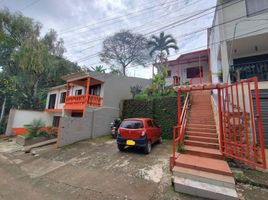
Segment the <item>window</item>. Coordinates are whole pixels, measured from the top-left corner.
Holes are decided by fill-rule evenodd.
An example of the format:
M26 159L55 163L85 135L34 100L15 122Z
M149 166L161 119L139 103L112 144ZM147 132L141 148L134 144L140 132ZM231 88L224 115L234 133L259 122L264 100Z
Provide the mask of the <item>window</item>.
M126 120L122 122L120 126L121 128L132 129L139 129L144 127L143 124L143 122L139 120Z
M83 117L83 112L72 112L71 115L71 117L77 117L78 118Z
M90 86L90 93L91 95L100 96L101 88L101 84L96 85Z
M200 77L200 67L194 67L190 68L187 68L187 78L195 78ZM202 68L201 66L201 77L203 77Z
M82 95L82 89L78 89L76 90L75 91L75 96Z
M153 123L154 127L159 128L159 127L155 120L153 120Z
M52 126L55 127L59 127L60 119L62 117L58 116L54 116L53 119L53 121Z
M66 92L62 92L60 96L60 103L65 103L66 96Z
M168 70L167 73L167 77L171 77L171 70Z
M248 16L253 15L259 14L263 12L264 11L268 11L268 1L266 0L246 0L246 6L247 14Z
M149 120L147 122L148 127L154 127L152 122L153 121Z
M55 107L56 98L56 94L50 94L49 98L48 109L54 109Z

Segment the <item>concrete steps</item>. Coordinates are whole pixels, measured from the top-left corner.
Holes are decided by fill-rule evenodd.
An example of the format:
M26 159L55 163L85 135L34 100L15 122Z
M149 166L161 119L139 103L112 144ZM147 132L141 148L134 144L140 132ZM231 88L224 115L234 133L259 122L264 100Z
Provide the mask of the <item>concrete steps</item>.
M186 146L188 145L200 147L209 148L215 149L219 149L219 147L218 143L211 143L196 141L189 140L185 140L185 144Z
M218 144L218 139L213 137L199 136L188 135L187 138L187 140L201 142L213 143Z
M217 159L204 157L200 157L195 155L186 154L182 154L176 159L175 164L175 166L177 166L204 171L217 174L229 176L232 176L232 173L226 161Z
M173 175L175 176L179 176L183 178L191 179L197 181L201 181L205 183L214 184L219 186L223 186L231 188L233 188L235 187L235 183L234 179L230 176L228 176L217 174L212 173L198 170L187 168L175 166L173 170Z
M224 186L220 186L213 184L205 183L201 181L197 181L192 179L183 178L178 176L174 178L174 187L175 191L183 193L185 193L204 198L219 200L237 200L238 196L236 190L233 188L226 187Z
M219 159L223 160L223 156L221 152L217 149L206 148L194 146L187 145L186 147L185 145L185 153L187 154L194 155L202 157L212 158Z
M186 130L187 138L184 142L184 152L177 157L173 170L172 170L174 179L173 180L175 191L212 199L239 199L235 190L235 184L233 176L232 178L232 173L228 165L219 149L218 137L210 100L210 92L196 91L191 93L192 102L191 105L191 110L187 121Z

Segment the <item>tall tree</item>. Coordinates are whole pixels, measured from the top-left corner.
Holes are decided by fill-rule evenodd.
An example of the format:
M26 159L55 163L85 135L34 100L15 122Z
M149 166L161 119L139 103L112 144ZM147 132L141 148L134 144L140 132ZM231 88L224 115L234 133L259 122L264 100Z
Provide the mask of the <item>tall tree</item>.
M173 37L173 36L169 34L167 35L166 36L164 32L161 32L159 36L157 36L153 35L149 41L148 44L148 46L150 50L150 56L154 58L154 66L157 68L158 72L162 72L165 67L167 59L167 57L170 53L170 49L178 50L177 42L176 41Z
M52 86L64 83L63 82L60 77L63 75L80 70L76 63L73 63L63 58L63 54L65 51L63 40L57 37L57 33L51 29L44 37L39 36L42 25L30 18L24 16L20 13L11 13L8 9L0 10L0 65L2 69L0 72L3 76L11 78L16 86L16 90L9 95L12 97L7 100L7 111L11 106L27 109L43 109L45 104L47 89ZM0 98L0 105L2 105L4 100Z
M102 61L109 65L117 65L121 66L124 77L126 74L126 68L132 65L139 65L146 66L146 65L150 59L148 55L148 51L147 46L148 41L147 40L143 35L134 33L128 30L124 31L121 31L117 33L116 33L112 36L106 38L103 43L103 47L101 53L99 54L100 56L101 61Z

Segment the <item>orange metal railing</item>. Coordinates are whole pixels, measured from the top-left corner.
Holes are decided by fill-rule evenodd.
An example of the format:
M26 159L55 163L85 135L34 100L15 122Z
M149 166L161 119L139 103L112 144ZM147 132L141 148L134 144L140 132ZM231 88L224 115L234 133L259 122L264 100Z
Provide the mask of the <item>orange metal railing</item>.
M87 105L91 106L100 107L102 103L102 99L104 99L102 97L93 95L89 95L89 96L88 100Z
M172 162L172 166L173 168L176 158L177 158L176 153L176 148L178 144L182 145L184 136L185 129L187 121L187 113L190 101L189 92L187 93L181 113L180 110L180 97L181 99L180 92L178 94L178 120L178 125L173 127L173 147Z
M262 126L262 120L260 108L260 104L258 86L258 81L256 77L245 79L235 83L228 85L221 89L218 89L218 106L219 120L220 142L220 148L223 154L241 161L248 164L264 168L266 168L263 131ZM254 96L255 105L253 105L253 98Z
M67 96L66 99L65 103L66 105L69 104L85 104L86 100L86 95L79 95L77 96Z
M70 105L86 105L90 106L99 107L102 105L102 97L93 95L88 95L88 99L86 95L79 95L77 96L67 96L66 98L65 105L69 106Z

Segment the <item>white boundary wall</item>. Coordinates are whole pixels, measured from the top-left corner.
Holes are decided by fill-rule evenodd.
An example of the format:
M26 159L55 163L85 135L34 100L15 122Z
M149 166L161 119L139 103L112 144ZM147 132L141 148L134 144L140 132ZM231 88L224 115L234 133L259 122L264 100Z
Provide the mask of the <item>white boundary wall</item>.
M44 122L46 126L51 126L52 124L52 117L49 113L41 111L24 110L10 109L9 117L5 134L8 136L13 135L12 128L24 128L25 125L29 124L35 119L40 119Z

